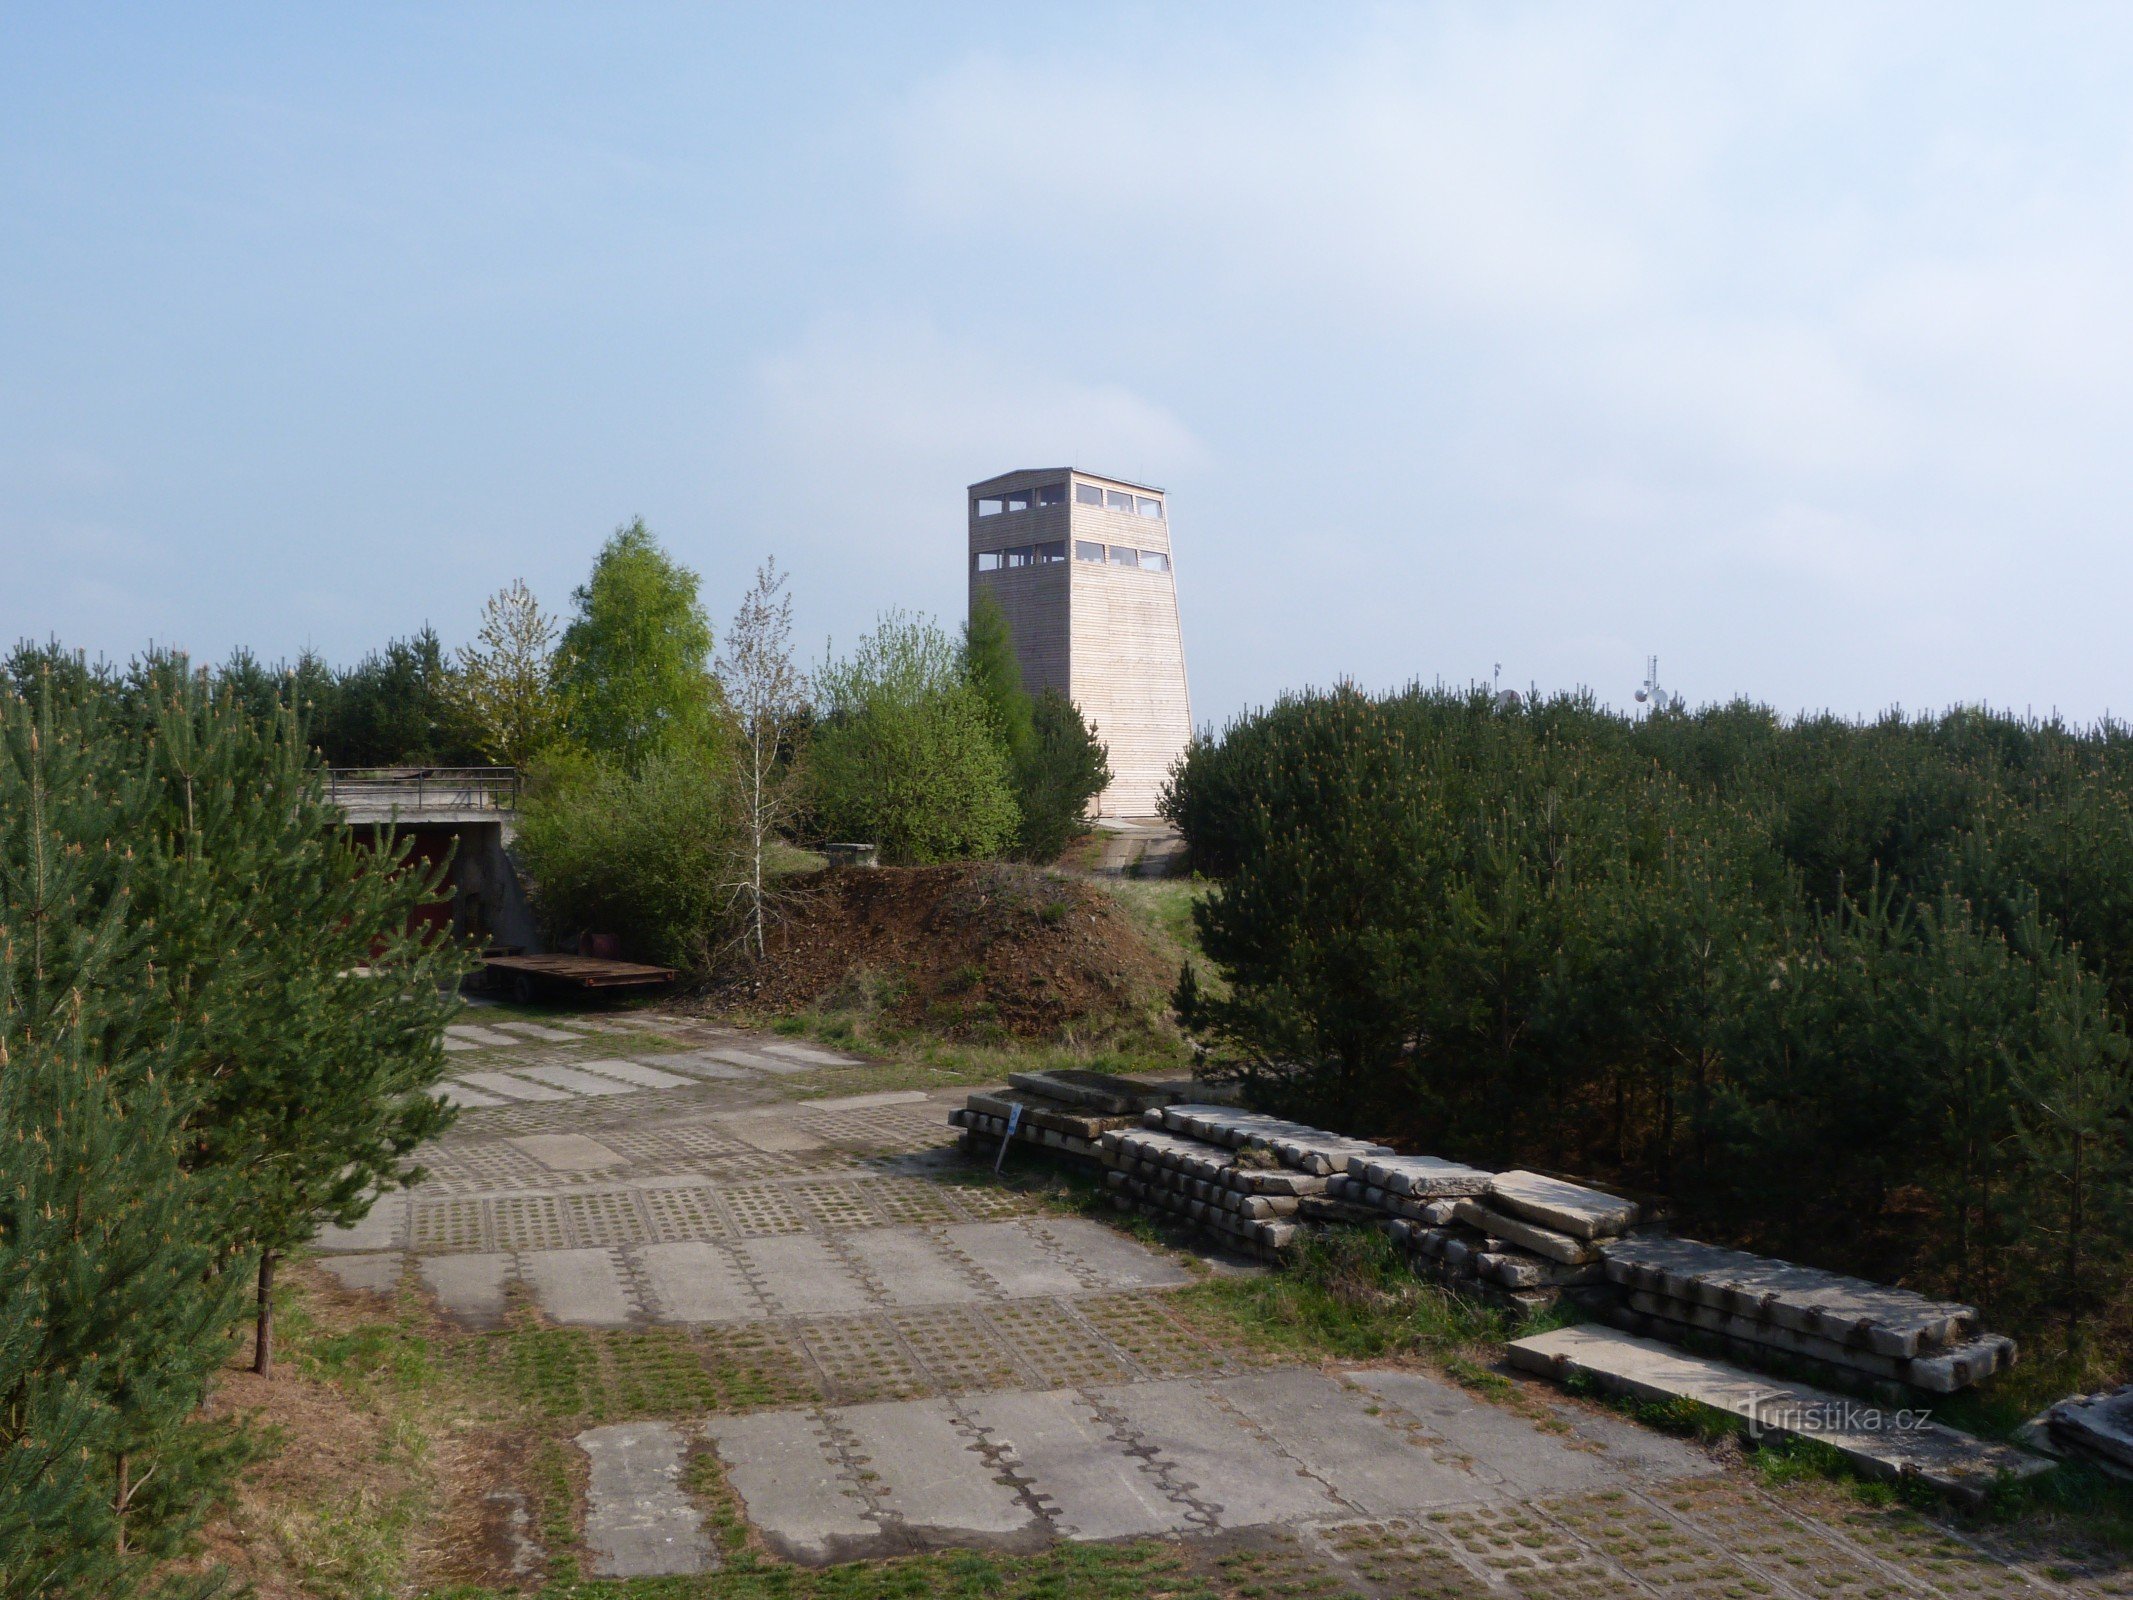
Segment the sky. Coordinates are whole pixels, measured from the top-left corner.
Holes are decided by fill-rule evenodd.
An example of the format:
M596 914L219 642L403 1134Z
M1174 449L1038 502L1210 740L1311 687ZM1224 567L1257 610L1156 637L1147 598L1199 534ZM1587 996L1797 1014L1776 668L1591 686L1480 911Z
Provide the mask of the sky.
M463 643L487 595L518 577L560 613L611 529L639 515L701 580L720 624L767 554L790 570L803 655L846 644L890 606L962 618L966 484L1015 467L1072 465L1167 488L1195 720L1212 725L1305 684L1489 680L1629 704L1650 654L1675 692L1856 715L1981 703L2083 719L2133 710L2133 93L2133 9L2120 5L848 5L79 5L0 0L0 640L51 638L120 660L146 644L347 661L426 624Z

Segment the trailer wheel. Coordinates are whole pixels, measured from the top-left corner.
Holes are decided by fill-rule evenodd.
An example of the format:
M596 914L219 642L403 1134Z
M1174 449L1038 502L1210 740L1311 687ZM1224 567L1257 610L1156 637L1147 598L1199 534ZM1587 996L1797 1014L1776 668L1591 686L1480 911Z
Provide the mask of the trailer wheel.
M521 1006L530 1006L535 1002L538 992L536 982L532 974L523 972L513 975L511 989L513 1001Z

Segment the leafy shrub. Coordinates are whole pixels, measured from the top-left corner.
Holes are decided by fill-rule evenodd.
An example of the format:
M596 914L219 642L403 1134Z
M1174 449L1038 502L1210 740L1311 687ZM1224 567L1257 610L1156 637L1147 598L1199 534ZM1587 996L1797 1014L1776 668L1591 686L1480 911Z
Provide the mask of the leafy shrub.
M826 666L817 679L823 715L813 734L807 783L812 825L821 837L876 843L885 862L913 866L1000 854L1013 841L1019 821L1010 762L982 695L966 680L955 644L930 620L890 613L845 661Z
M633 773L588 758L556 759L535 774L523 806L517 846L533 879L535 907L552 939L568 944L581 931L615 934L625 956L703 970L725 942L733 926L738 834L729 767L694 752L656 751Z

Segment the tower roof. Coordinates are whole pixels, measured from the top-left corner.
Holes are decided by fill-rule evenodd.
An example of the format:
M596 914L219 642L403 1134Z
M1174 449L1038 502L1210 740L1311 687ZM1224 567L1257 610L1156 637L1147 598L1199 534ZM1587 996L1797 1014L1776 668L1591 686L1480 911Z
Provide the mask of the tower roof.
M1068 466L1049 469L1016 469L969 485L967 492L976 493L997 487L1006 487L1019 480L1072 475L1129 488L1139 489L1156 494L1168 494L1163 487L1110 474Z

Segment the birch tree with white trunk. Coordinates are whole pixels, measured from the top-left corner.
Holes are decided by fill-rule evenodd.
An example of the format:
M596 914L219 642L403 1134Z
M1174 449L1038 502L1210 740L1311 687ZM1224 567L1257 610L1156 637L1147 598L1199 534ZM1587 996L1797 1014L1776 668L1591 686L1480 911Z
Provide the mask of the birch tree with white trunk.
M725 646L716 663L740 768L736 790L741 813L740 869L733 889L744 910L741 939L759 960L767 953L767 928L776 899L770 883L770 855L791 815L793 782L799 759L798 740L805 724L809 687L805 674L796 666L791 649L791 603L786 578L771 557L758 569L754 585L744 597L725 636Z

